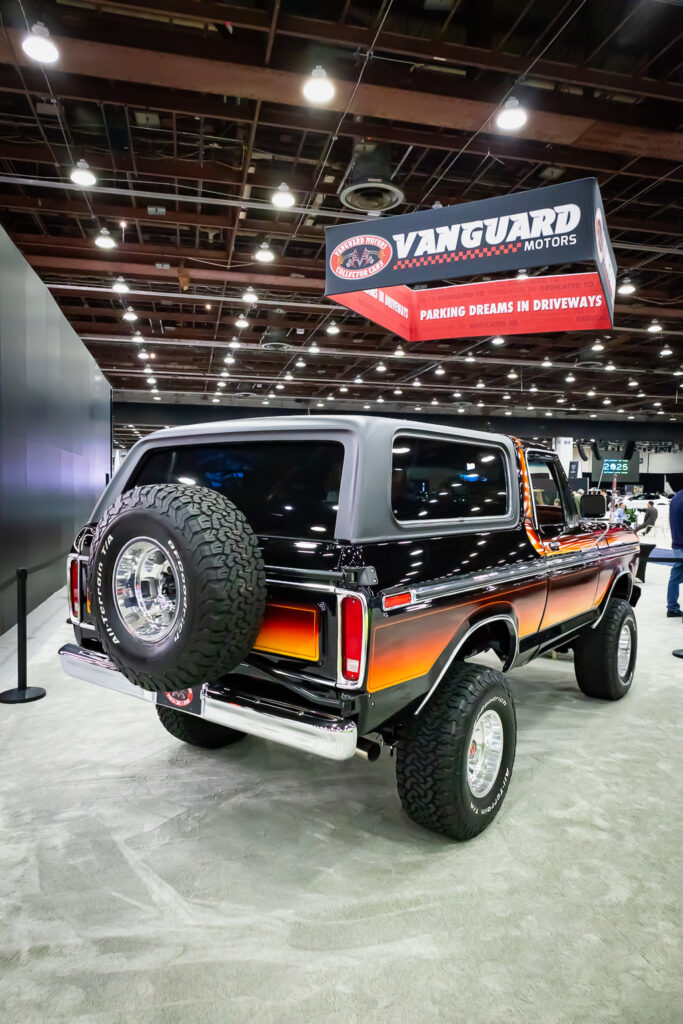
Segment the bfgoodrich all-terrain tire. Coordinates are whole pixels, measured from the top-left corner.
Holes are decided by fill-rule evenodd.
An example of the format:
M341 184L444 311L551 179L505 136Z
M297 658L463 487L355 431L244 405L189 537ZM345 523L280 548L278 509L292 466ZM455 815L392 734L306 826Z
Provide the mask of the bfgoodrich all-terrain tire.
M400 799L405 811L417 824L459 840L470 839L485 829L499 811L508 788L513 767L516 742L516 720L513 702L503 675L498 671L473 664L458 663L451 668L421 712L411 717L399 738L397 753L397 782Z
M589 697L607 700L619 700L629 692L633 678L637 654L637 627L634 612L628 601L618 598L611 598L599 624L595 629L586 628L574 645L574 662L576 679L582 692Z
M88 573L88 590L102 646L118 669L133 683L147 690L174 691L215 679L235 668L251 650L263 619L266 592L265 571L258 541L241 512L224 496L201 487L168 484L137 487L121 495L104 513L93 538Z
M164 706L157 706L156 710L161 723L168 732L177 739L192 745L208 749L215 749L232 744L244 738L245 734L241 732L209 722L196 716Z

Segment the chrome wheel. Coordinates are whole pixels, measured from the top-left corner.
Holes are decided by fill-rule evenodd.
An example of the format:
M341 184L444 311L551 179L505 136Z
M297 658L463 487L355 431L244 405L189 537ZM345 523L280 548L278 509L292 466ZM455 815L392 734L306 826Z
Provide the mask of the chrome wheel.
M618 641L617 658L617 666L618 674L622 682L627 682L631 662L632 646L632 632L629 624L625 622L620 632Z
M113 576L113 590L116 609L125 628L137 639L153 643L161 642L171 633L178 617L179 606L178 595L178 570L176 560L161 544L146 538L135 538L123 547L117 559Z
M476 721L473 729L468 752L467 769L468 785L473 797L482 798L490 791L497 777L502 761L504 741L502 720L496 711L488 709L481 714Z

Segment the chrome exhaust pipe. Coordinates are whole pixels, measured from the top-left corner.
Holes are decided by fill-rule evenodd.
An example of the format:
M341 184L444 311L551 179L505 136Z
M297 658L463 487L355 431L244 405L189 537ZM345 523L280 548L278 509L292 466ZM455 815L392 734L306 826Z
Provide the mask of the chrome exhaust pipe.
M358 756L371 762L375 762L380 756L382 748L380 743L362 737L357 740L357 744L354 753Z

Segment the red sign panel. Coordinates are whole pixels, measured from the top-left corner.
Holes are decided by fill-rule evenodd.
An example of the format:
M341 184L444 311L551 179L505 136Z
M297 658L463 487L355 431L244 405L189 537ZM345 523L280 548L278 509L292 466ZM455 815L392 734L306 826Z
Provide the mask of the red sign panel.
M599 274L594 272L523 279L517 278L435 288L415 291L405 285L345 293L329 296L342 305L379 324L408 341L420 341L451 338L558 332L568 330L598 330L611 328L611 318Z

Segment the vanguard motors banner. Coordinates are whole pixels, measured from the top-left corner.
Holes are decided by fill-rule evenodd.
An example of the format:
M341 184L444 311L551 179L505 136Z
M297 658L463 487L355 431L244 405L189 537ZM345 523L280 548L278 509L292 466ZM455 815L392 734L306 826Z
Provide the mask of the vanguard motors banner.
M460 205L326 229L326 295L376 321L408 340L502 333L606 328L612 325L616 264L607 233L603 206L596 179L588 178L536 190ZM409 285L440 280L588 261L598 273L562 275L554 278L535 277L523 282L516 278L440 289L413 291ZM540 294L544 281L554 294ZM495 308L495 313L480 313L484 307ZM459 311L446 316L444 309ZM431 302L436 314L427 312Z

